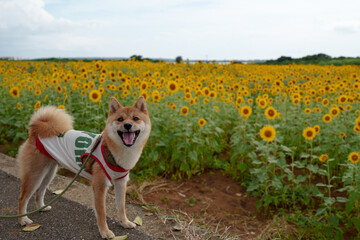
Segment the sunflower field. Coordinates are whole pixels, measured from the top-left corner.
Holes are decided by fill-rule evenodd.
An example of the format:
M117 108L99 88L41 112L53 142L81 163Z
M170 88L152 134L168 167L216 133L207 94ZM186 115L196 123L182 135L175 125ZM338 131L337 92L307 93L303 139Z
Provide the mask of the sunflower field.
M151 135L140 160L133 172L136 177L145 179L154 176L167 176L178 180L191 177L208 169L219 169L232 175L242 186L246 187L248 194L260 197L257 206L270 211L277 209L309 210L317 220L315 224L308 220L302 225L315 226L321 222L324 227L321 234L339 238L349 229L360 232L360 173L359 164L360 138L360 66L343 66L289 65L282 66L247 64L234 64L222 65L214 63L178 64L161 62L155 63L147 61L97 61L87 62L78 60L66 62L28 61L0 61L1 106L0 111L0 143L22 143L27 137L27 125L31 115L41 106L54 105L74 116L76 129L99 133L104 127L108 112L108 101L113 95L124 106L132 106L140 95L146 98L153 126Z

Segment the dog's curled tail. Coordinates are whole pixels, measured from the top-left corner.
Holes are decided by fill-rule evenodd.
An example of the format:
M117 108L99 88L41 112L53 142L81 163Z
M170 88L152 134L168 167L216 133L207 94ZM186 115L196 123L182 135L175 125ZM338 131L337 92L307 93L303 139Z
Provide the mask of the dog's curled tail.
M46 138L56 136L60 134L64 133L69 130L73 129L73 118L62 109L59 109L53 106L45 106L38 109L32 116L29 123L29 137L36 137L38 136L42 138Z

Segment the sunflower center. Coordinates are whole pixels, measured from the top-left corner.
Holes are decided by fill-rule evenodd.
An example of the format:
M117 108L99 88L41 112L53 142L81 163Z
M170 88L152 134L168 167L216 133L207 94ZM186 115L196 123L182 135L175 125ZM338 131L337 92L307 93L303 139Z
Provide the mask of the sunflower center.
M306 135L309 137L312 137L313 136L313 132L311 131L307 131Z
M268 138L270 138L272 136L272 132L270 130L266 130L264 133L264 135Z
M169 86L172 91L174 91L176 88L175 84L170 84L170 86Z

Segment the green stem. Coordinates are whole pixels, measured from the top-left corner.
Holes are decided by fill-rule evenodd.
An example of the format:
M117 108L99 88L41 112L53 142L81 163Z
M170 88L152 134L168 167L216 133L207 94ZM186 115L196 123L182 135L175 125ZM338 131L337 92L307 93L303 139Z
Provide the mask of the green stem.
M331 183L330 172L330 167L328 162L327 164L327 168L328 172L327 170L328 185L328 196L330 200L331 197L331 185L330 187ZM331 215L331 204L329 207L329 212Z

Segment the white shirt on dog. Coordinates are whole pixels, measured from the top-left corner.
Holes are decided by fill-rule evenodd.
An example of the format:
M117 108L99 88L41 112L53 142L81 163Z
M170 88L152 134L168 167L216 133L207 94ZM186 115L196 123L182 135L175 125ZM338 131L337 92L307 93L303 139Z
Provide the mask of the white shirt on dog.
M82 131L70 130L65 133L57 136L48 138L41 138L39 136L36 140L36 146L42 153L58 162L63 167L73 172L78 172L82 165L82 163L88 155L95 141L100 134L95 134ZM103 138L92 154L92 156L100 165L104 171L109 181L124 178L129 174L129 170L126 170L118 166L113 166L107 162L104 153L104 142ZM90 180L92 177L91 172L85 169L87 171L82 171L80 175Z

